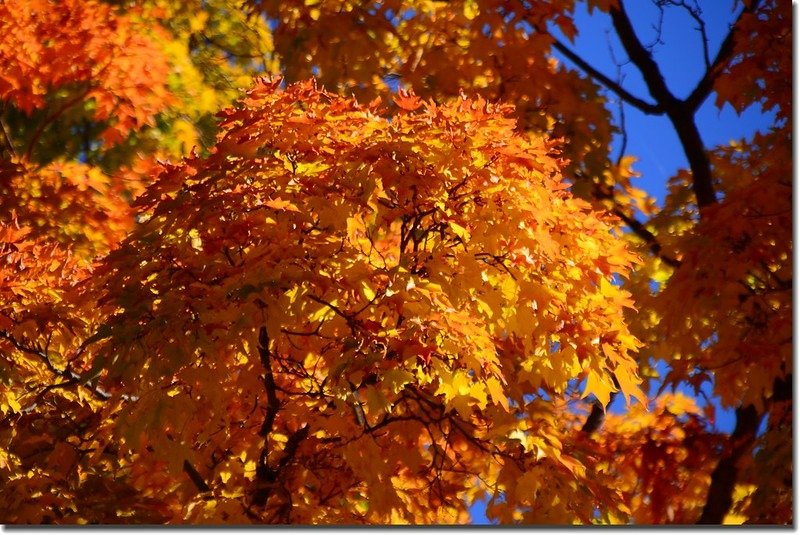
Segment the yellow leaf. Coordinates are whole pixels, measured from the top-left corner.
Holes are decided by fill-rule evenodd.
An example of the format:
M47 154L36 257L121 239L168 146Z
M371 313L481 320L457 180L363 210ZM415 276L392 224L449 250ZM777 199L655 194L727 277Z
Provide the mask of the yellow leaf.
M209 13L202 11L197 11L194 16L190 18L189 23L190 30L193 34L199 32L204 28L209 17Z
M585 399L589 394L594 394L598 401L605 407L609 402L611 392L616 391L616 389L605 375L599 375L596 371L592 370L588 372L586 386L582 395Z
M525 450L527 452L529 448L528 445L528 440L527 436L523 430L519 429L514 429L507 437L512 440L516 440L520 442Z
M330 307L324 305L309 316L309 322L317 322L325 318L333 313Z
M464 227L454 222L450 221L448 224L455 234L465 242L469 240L470 236L469 231Z
M198 251L202 251L203 247L201 238L198 230L193 228L189 230L188 234L190 238L191 242L191 247Z
M564 466L572 473L580 477L585 477L585 467L575 458L568 455L559 455L558 459L561 463Z
M403 387L414 379L414 375L405 370L391 369L383 373L383 381L393 393L396 393L403 389Z
M375 291L372 289L366 281L362 281L362 290L364 294L368 301L372 301L375 299L376 295Z
M17 400L15 392L10 391L6 393L6 398L4 402L0 402L0 409L4 413L8 412L9 407L13 413L20 411L21 407Z
M256 462L251 460L252 461L247 461L244 465L244 471L246 474L250 474L255 472L256 470Z
M632 396L645 406L647 403L647 396L641 389L639 386L639 381L633 370L629 371L621 370L618 368L615 374L616 377L620 386L620 390L625 396L627 401L628 396Z
M490 320L494 314L491 307L485 302L479 299L475 300L478 310L487 316Z
M477 405L480 409L484 409L486 407L488 400L487 401L486 389L484 385L480 383L473 383L469 391L469 396L478 401Z
M221 471L220 474L220 478L223 484L227 483L227 482L233 474L229 471Z
M292 202L278 198L270 199L264 202L264 205L276 210L284 210L296 212L299 212L299 210Z
M480 11L478 4L475 0L468 0L464 2L463 13L467 19L472 20L477 17Z
M722 525L741 525L748 520L748 516L732 512L728 512L725 516L722 521Z
M516 282L512 278L508 277L501 280L500 286L503 296L503 298L510 302L514 302L516 298L519 288Z
M374 387L370 386L366 388L364 393L369 414L373 415L391 411L392 405L381 391Z
M509 409L508 399L500 382L496 377L489 377L486 381L486 386L490 396L491 396L493 402L502 406L505 410Z

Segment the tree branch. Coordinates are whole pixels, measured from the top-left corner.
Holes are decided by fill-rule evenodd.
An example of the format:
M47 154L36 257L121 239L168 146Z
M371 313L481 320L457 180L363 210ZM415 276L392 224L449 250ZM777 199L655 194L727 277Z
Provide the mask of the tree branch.
M663 254L661 245L655 235L645 227L645 225L633 217L626 214L618 207L615 207L612 212L624 221L633 232L647 243L652 253L659 258L663 262L673 268L678 268L681 263L677 260Z
M294 458L301 442L309 435L308 423L301 427L289 436L283 450L283 455L276 468L271 467L269 462L270 446L270 434L273 429L275 420L280 409L280 401L277 395L277 388L271 366L270 341L266 327L262 326L259 332L259 342L258 349L262 364L265 368L264 385L266 391L268 404L266 413L259 434L264 437L264 442L256 469L257 487L253 496L252 505L263 507L269 499L282 471ZM286 506L291 507L291 502L287 502Z
M782 378L776 378L773 383L773 394L771 400L774 402L780 402L791 401L793 398L792 388L793 378L793 374L791 373Z
M90 85L77 94L72 98L65 101L61 106L42 121L32 135L24 155L26 160L30 161L33 149L38 140L48 126L71 107L84 99L92 90L92 86Z
M207 492L211 489L200 474L188 460L184 460L183 469L187 474L197 489L201 492Z
M737 462L751 447L755 439L760 418L754 406L750 405L736 409L737 422L733 433L730 438L731 446L727 453L722 458L711 475L711 481L705 506L697 524L722 524L723 519L733 503L732 495L738 474Z
M669 0L670 5L683 8L688 14L698 25L696 29L700 34L701 38L701 42L703 49L703 56L704 64L707 70L710 69L711 63L708 46L709 46L709 41L705 21L702 17L702 11L696 0L694 2L694 6L687 4L685 0Z
M735 34L741 23L742 19L746 14L753 13L758 7L760 0L753 0L750 5L746 5L724 39L713 62L695 88L685 100L686 105L694 112L700 107L709 95L717 78L721 75L728 63L733 52L735 41Z
M714 187L710 161L698 129L694 121L693 111L684 106L679 112L668 115L678 134L692 173L692 187L698 207L702 208L716 203L717 199Z
M694 119L694 110L683 101L679 100L669 91L659 67L637 37L630 20L624 10L623 1L619 0L619 6L611 8L610 13L614 27L627 53L642 75L652 96L666 112L678 135L691 169L693 178L692 185L698 207L702 208L716 203L717 199L713 184L710 161L706 152L705 147Z
M63 370L57 369L50 359L46 351L38 347L32 346L18 340L12 335L4 330L0 330L0 338L7 341L18 350L37 357L47 368L51 373L57 377L64 379L64 382L48 386L46 390L51 390L57 388L64 388L75 385L82 386L88 389L94 397L101 401L105 401L111 398L110 394L98 386L92 386L86 383L90 381L85 381L81 385L81 377L68 368Z
M605 419L607 409L610 407L619 391L619 390L610 393L609 400L605 407L596 399L594 400L591 411L581 430L583 432L587 434L591 434L598 430L602 425ZM611 373L611 378L615 387L620 390L620 386L615 374Z
M582 432L590 435L599 429L602 425L604 421L606 413L606 409L598 400L594 400L591 411L584 424L581 429ZM617 392L610 393L609 406L613 401L617 393Z
M3 120L2 116L0 116L0 131L2 134L4 142L11 156L15 158L17 157L17 153L8 133L5 123Z
M630 59L640 71L651 94L656 100L659 106L668 113L679 101L669 90L659 68L648 51L642 44L636 35L630 20L625 12L622 0L619 0L619 7L612 7L609 12L611 16L613 24L618 36Z
M270 350L269 347L270 341L266 327L262 326L259 332L259 344L258 349L262 365L265 370L264 381L264 385L267 396L267 410L261 427L259 432L259 436L266 437L271 430L280 407L280 403L277 395L276 386L271 366Z
M703 511L697 523L702 524L721 524L725 516L733 503L733 493L738 474L737 463L740 458L747 453L755 442L759 424L761 417L752 404L736 410L737 423L733 433L730 438L730 448L727 453L720 461L711 475L711 482ZM790 373L784 377L774 379L772 397L767 400L767 404L774 402L784 402L793 400L792 386L794 374Z
M616 82L592 66L563 43L548 33L553 40L553 47L560 52L587 74L596 81L600 83L620 97L623 101L635 107L644 113L650 115L663 115L666 111L658 104L652 104L643 100L629 92Z
M264 456L264 451L262 451L262 458L259 462L256 474L258 479L259 485L253 497L252 504L258 506L263 507L269 499L281 473L286 466L293 460L302 441L309 436L309 425L305 424L288 437L284 450L284 454L279 462L277 467L273 469L269 466L268 461Z

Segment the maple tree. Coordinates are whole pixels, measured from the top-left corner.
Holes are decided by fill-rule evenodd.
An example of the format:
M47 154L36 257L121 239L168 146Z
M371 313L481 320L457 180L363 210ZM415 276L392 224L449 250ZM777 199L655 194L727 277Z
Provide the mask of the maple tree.
M634 30L622 1L588 1L589 8L606 13L633 66L640 72L651 95L640 98L594 68L554 34L577 35L573 1L536 2L336 1L138 0L132 2L9 0L0 5L0 251L0 474L0 520L9 523L465 523L476 500L485 501L487 518L503 523L792 523L792 280L789 15L784 1L737 2L738 17L694 90L683 99L670 92L660 67ZM606 107L610 96L672 122L690 166L675 175L662 208L634 183L633 159L609 157L615 117ZM719 106L773 110L777 118L771 130L720 148L703 145L694 114L714 92ZM709 383L721 404L736 410L736 429L728 436L714 429L713 405L700 399ZM689 2L661 1L660 9L682 9L702 24L701 13ZM624 416L606 410L615 396L626 399ZM670 389L679 384L693 387L698 400ZM652 358L669 363L667 376L659 377Z

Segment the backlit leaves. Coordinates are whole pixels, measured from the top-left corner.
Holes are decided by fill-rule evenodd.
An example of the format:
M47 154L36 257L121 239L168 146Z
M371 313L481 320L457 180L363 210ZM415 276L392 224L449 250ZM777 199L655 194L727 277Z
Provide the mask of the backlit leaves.
M482 499L489 519L506 523L692 523L705 506L718 460L741 448L727 522L786 522L792 516L791 378L791 167L787 38L789 17L776 2L750 3L735 27L732 52L703 79L739 112L756 102L778 114L773 130L709 151L718 203L698 208L690 171L672 177L663 208L638 187L635 158L608 159L612 124L596 83L555 61L549 28L575 39L574 2L453 2L251 1L245 11L237 0L102 2L7 1L0 8L0 398L0 517L4 522L63 523L467 523L469 504ZM657 358L670 365L662 391L681 384L734 408L753 404L766 419L766 431L736 445L713 431L714 405L669 391L648 402L639 376L662 383ZM619 397L626 401L626 415L601 408ZM607 12L619 2L589 1L589 8ZM284 79L261 78L248 93L253 74L284 74Z
M238 107L222 113L222 134L212 155L167 168L135 205L149 216L111 256L96 280L118 311L110 321L112 334L101 349L110 384L119 380L128 394L141 397L121 426L131 449L153 428L167 429L192 457L202 451L247 449L257 435L233 433L234 428L260 426L264 387L260 378L267 361L279 406L268 432L271 464L280 466L287 449L293 457L261 515L303 514L286 506L286 495L324 510L324 521L453 521L465 505L458 499L474 477L503 477L491 465L517 453L512 441L491 439L496 422L529 418L527 394L541 389L562 393L570 380L585 374L591 378L584 393L602 397L617 389L610 374L618 375L625 396L641 396L631 353L638 345L621 321L623 308L632 306L624 291L608 282L634 262L602 217L564 191L552 142L516 135L505 109L465 97L449 105L421 103L386 121L378 109L326 93L308 82L279 89L280 80L260 80ZM328 508L320 489L304 486L304 472L321 481L335 477L347 507ZM185 413L206 414L218 432L206 442L179 423ZM551 478L577 481L586 476L578 461L554 465ZM533 446L515 461L523 466L545 455L558 455L557 447ZM249 414L218 412L235 391ZM559 444L545 427L530 425L531 440ZM186 385L192 396L172 395L166 385ZM176 447L150 437L155 453ZM415 501L420 489L429 489L428 507ZM466 450L453 458L455 440L465 441ZM357 509L357 493L366 493L366 510ZM201 384L211 374L218 379L211 391ZM317 467L316 458L330 458L331 468ZM291 436L308 436L290 449ZM259 341L256 335L263 324L268 338Z
M111 144L119 143L130 132L154 124L154 116L165 108L171 100L165 86L168 65L148 34L161 31L156 27L137 24L133 17L117 15L108 5L98 2L69 1L57 4L45 0L23 1L11 0L0 5L0 59L3 65L0 75L0 99L13 104L27 114L46 106L48 96L57 96L59 114L71 107L85 103L94 120L109 123L100 135L104 142Z

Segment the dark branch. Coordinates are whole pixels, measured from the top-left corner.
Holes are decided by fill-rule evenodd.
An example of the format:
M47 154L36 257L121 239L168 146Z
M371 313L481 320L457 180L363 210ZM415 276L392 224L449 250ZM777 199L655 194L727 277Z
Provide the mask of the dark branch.
M793 397L792 385L793 381L793 374L790 373L783 378L776 378L773 383L773 390L772 401L779 402L791 401Z
M183 465L183 469L187 474L197 489L201 492L206 492L210 491L210 487L206 483L204 479L189 461L185 460Z
M50 359L46 351L40 347L30 345L22 341L18 340L12 335L6 331L0 330L0 338L7 341L18 350L36 357L43 363L52 374L64 380L63 382L57 383L46 387L45 391L61 388L65 388L76 385L86 387L96 399L103 401L109 400L112 395L97 386L90 386L87 381L81 381L81 377L68 368L63 370L56 368ZM81 347L85 348L89 338Z
M752 404L736 410L737 423L733 433L730 438L729 449L720 461L711 475L711 483L704 508L700 518L697 524L720 524L733 503L733 493L738 475L737 462L741 457L749 452L756 439L759 423L761 418ZM766 400L767 403L792 401L793 397L792 387L793 381L793 373L781 378L776 378L773 383L773 392L771 398Z
M702 17L702 11L696 0L695 1L693 6L688 5L685 0L678 1L672 0L673 5L681 7L693 18L698 25L696 29L700 33L703 50L703 56L704 64L707 70L711 68L711 63L709 51L709 41L705 21Z
M11 156L16 157L17 155L14 145L9 136L8 131L2 117L0 117L0 131L3 137L3 141L7 148L7 149Z
M594 400L591 411L586 421L581 429L582 433L591 434L598 430L602 425L605 418L606 410L598 400ZM612 391L609 401L609 405L614 399L617 393Z
M626 126L625 114L624 111L625 109L623 101L619 98L618 103L618 109L620 124L621 140L618 155L615 161L616 166L620 166L626 152L628 143L628 134Z
M62 105L43 120L38 126L32 135L25 152L25 159L30 161L33 150L39 139L49 125L58 119L64 112L84 99L90 92L92 87L88 86L73 97L65 101Z
M611 405L619 392L620 386L615 374L611 373L611 378L614 385L618 390L610 393L609 401L604 407L600 401L596 399L594 400L591 411L581 430L583 433L591 434L599 429L602 425L605 419L606 411Z
M284 454L278 465L278 472L284 468L293 460L302 441L308 437L310 427L307 423L304 426L296 430L293 434L288 437L284 450Z
M259 343L258 348L260 359L265 370L264 385L267 396L267 410L259 434L264 437L264 442L256 469L257 487L253 496L252 505L259 506L265 506L278 482L281 472L294 458L301 442L308 436L309 428L307 424L297 430L288 438L283 450L283 455L276 468L270 466L269 458L271 446L269 436L273 429L277 415L280 409L280 401L277 394L278 389L273 375L271 358L270 341L267 328L262 326L259 332ZM291 501L287 501L284 507L291 508Z
M258 506L265 506L282 472L294 459L301 442L308 437L310 425L306 424L288 437L286 444L284 448L284 453L276 468L271 468L262 449L262 458L260 459L256 474L258 479L259 486L254 494L252 504Z
M736 410L737 423L733 433L730 438L730 448L720 461L711 475L711 484L709 488L707 500L702 513L697 523L720 525L732 504L732 495L738 474L737 462L751 447L755 439L760 417L753 405L749 405Z
M698 207L702 208L716 203L717 199L714 187L710 161L703 142L693 116L693 111L683 106L680 110L668 115L678 135L691 169L692 175L692 187Z
M280 404L272 370L270 350L270 341L266 327L262 326L259 332L259 339L258 352L265 371L263 383L267 396L267 406L266 411L259 435L263 437L263 444L260 454L256 472L258 486L254 495L252 505L262 506L266 503L273 489L277 476L276 472L269 466L270 442L269 435L273 428L275 420L280 408Z
M265 437L271 430L280 407L280 403L277 395L277 391L272 370L269 345L270 343L266 327L261 327L259 334L259 344L258 349L261 361L265 371L264 380L264 385L267 396L267 410L259 434L260 436Z
M711 92L716 79L722 74L728 64L734 49L736 31L740 27L742 19L745 15L754 12L758 7L760 0L753 0L748 7L747 4L733 25L723 41L713 62L695 88L685 101L688 108L694 112L703 104Z
M60 370L53 365L48 355L41 349L25 343L16 339L13 335L5 331L0 331L0 339L4 339L9 342L18 350L31 355L35 356L45 364L49 371L55 375L71 380L74 379L69 373L64 370Z
M626 214L619 208L615 206L613 213L619 217L635 234L646 242L654 255L661 259L661 261L673 268L678 268L681 262L661 253L662 247L655 235L645 227L645 225L633 217Z
M683 101L679 100L669 91L662 73L650 54L641 43L635 33L631 21L625 12L622 0L620 0L618 8L611 8L610 13L614 27L630 59L639 69L652 96L666 112L678 135L690 165L693 179L692 184L698 207L702 208L716 203L717 198L714 190L710 163L705 147L694 119L694 110Z
M551 35L553 39L553 47L560 52L587 74L620 97L623 101L635 107L644 113L650 115L663 115L665 111L662 106L644 101L629 92L616 82L596 69L570 49L563 43Z
M658 66L647 49L642 44L636 35L631 22L624 10L623 2L620 0L618 8L612 7L609 12L615 29L626 52L631 60L640 71L651 94L661 108L668 112L673 108L678 101L667 87L663 76Z

